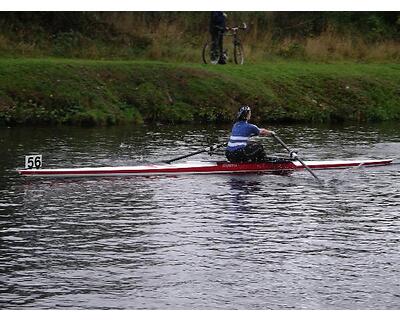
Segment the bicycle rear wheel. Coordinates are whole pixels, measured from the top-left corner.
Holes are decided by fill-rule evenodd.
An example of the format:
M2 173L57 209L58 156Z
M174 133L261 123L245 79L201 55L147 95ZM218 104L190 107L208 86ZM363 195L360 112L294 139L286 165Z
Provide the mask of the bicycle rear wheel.
M203 47L202 53L202 57L203 61L205 64L217 64L219 60L219 56L218 53L212 51L211 48L211 44L208 42L207 41Z
M238 42L234 44L234 60L236 64L238 64L242 65L244 62L244 52L242 44L239 42Z

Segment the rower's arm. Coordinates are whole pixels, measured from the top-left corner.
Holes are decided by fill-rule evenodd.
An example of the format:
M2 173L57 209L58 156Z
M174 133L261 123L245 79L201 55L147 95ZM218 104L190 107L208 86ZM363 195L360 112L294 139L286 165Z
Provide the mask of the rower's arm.
M264 128L260 128L260 132L259 135L262 136L266 136L273 135L274 132L266 129Z

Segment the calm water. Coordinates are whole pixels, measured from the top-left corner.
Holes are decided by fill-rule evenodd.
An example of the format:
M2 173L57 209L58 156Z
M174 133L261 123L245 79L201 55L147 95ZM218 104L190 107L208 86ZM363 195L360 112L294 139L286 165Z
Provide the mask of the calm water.
M316 172L325 182L324 186L318 185L307 172L297 172L287 176L266 174L193 176L26 180L16 175L13 169L23 165L23 155L33 152L43 154L45 167L68 167L139 164L177 156L206 146L208 141L223 141L228 134L228 127L178 127L151 126L140 128L0 128L0 308L5 309L29 308L40 309L53 308L196 309L400 309L400 166L323 171ZM395 158L400 156L400 129L395 124L375 126L314 127L297 126L273 127L286 143L299 151L305 159ZM271 152L284 154L281 147L267 138L264 143ZM193 159L209 159L209 155L199 155Z

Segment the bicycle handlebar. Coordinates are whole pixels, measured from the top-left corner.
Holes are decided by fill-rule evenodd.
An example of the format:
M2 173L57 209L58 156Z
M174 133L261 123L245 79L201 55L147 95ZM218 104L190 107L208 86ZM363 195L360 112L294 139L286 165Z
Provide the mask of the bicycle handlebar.
M245 23L243 23L242 26L228 27L227 26L227 30L234 30L232 31L236 30L240 30L239 29L243 30L247 29L247 24Z

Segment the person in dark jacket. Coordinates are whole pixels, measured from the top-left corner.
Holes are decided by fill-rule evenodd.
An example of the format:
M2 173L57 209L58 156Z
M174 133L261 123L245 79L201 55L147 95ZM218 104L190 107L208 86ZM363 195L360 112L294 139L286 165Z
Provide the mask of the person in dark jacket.
M218 58L218 64L224 64L226 63L223 50L223 37L226 30L226 19L227 15L221 11L212 11L210 19L210 31L212 42L211 49L213 57L211 58L214 60Z

